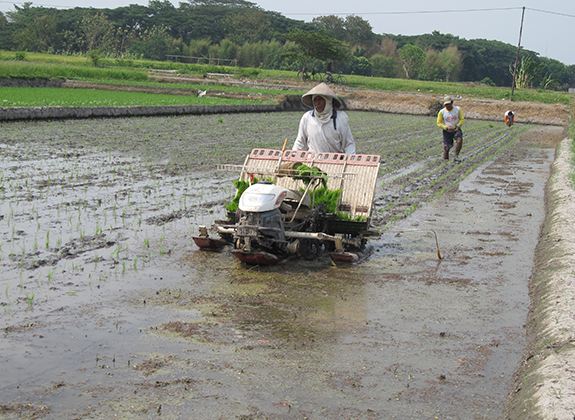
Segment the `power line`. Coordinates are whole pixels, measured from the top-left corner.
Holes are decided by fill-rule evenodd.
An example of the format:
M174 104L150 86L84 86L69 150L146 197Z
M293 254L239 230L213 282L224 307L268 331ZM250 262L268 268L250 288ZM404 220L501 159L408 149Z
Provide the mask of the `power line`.
M493 11L516 10L522 10L522 7L511 7L507 8L500 8L478 9L447 10L440 10L418 11L406 11L386 12L344 13L326 13L329 15L394 15L417 14L437 14L454 13L477 12ZM293 16L298 15L304 16L305 15L317 15L317 13L290 13L284 12L285 14Z
M498 8L476 9L446 10L411 11L380 12L372 12L348 13L350 12L327 13L324 15L342 15L346 16L351 15L402 15L425 14L434 14L457 13L484 12L518 10L523 10L523 7L509 7L505 8ZM559 15L562 16L575 18L575 15L544 10L525 7L525 10L529 10L537 12ZM315 16L319 14L315 13L294 13L284 12L284 14L292 16Z
M562 16L571 17L575 18L575 15L572 15L563 13L548 11L538 9L526 8L526 10L530 10L539 12L544 13L553 14Z
M499 11L520 10L524 7L507 7L505 8L468 9L454 10L438 10L416 11L375 12L345 12L325 13L325 15L342 15L346 16L351 15L403 15L426 14L464 13L486 12ZM525 10L529 10L537 12L551 14L568 17L575 18L575 15L538 9L525 7ZM319 13L297 13L283 12L283 14L293 16L315 16ZM33 6L49 7L71 8L80 6L48 5L44 4L33 4ZM0 3L16 4L23 5L27 2L19 2L0 0Z

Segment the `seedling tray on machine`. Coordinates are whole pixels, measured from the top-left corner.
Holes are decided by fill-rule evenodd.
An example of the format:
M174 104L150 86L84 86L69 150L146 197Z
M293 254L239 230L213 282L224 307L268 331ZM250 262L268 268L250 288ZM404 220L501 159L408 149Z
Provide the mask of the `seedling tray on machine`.
M377 177L381 160L380 155L332 153L315 153L308 151L301 151L266 149L256 148L247 156L243 166L223 165L220 169L240 171L240 179L248 181L255 177L262 179L273 176L275 184L294 190L301 188L301 182L279 169L283 163L297 162L302 163L310 167L318 167L327 177L327 188L331 190L342 189L338 211L347 215L351 220L332 218L328 219L328 225L334 233L356 233L364 231L368 228L372 209ZM364 221L352 220L358 218L366 219Z
M340 234L347 234L356 235L364 233L368 230L369 226L369 221L357 221L345 220L335 217L327 218L327 233L331 235Z

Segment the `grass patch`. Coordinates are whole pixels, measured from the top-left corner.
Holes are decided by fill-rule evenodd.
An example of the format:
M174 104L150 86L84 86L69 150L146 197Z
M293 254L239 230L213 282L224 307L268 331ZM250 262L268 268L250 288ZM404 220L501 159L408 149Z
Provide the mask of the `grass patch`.
M61 88L28 88L0 87L0 106L7 107L67 106L78 107L113 106L159 106L182 105L238 105L260 103L267 103L264 101L221 98L200 98L193 96L154 94L135 92L112 92L100 90L92 90Z
M278 89L256 88L252 88L240 86L213 85L203 84L201 82L183 83L176 83L156 82L151 79L144 81L106 79L86 78L84 79L75 79L85 82L116 84L139 86L166 87L182 89L199 90L212 90L227 92L241 92L261 94L269 96L272 95L286 95L286 90L278 86ZM290 91L289 94L297 95L301 95L305 93L305 89L300 91Z
M296 81L296 72L289 71L207 65L145 60L103 58L99 60L99 67L94 67L89 58L77 55L65 56L36 53L26 53L24 60L18 61L14 52L0 51L0 78L22 78L26 79L43 78L64 78L78 80L137 82L151 82L147 72L152 69L165 70L175 70L181 74L201 77L207 73L230 73L234 79L266 81L278 84L277 92L285 92L281 85L288 81ZM466 97L499 100L509 100L511 93L510 87L492 87L474 83L451 83L346 75L351 87L370 90L417 93L441 96L447 94ZM541 103L571 105L574 95L564 92L529 89L516 89L514 93L514 101L525 101ZM233 90L253 91L251 89L234 85ZM218 86L218 90L223 90L224 86ZM307 86L301 91L308 91ZM252 89L257 92L263 89Z
M9 61L0 61L0 78L15 79L73 79L77 80L94 79L99 80L103 79L116 80L121 80L148 81L147 70L143 69L103 68L95 67L89 67L82 65L60 64L56 64L49 62Z
M415 93L436 95L440 96L447 95L498 100L509 100L511 95L511 89L506 87L494 87L482 85L475 83L436 82L401 79L393 79L373 77L346 75L350 85L372 90ZM571 93L554 91L529 89L516 89L514 92L514 102L521 101L536 102L550 104L558 104L569 105L573 97Z

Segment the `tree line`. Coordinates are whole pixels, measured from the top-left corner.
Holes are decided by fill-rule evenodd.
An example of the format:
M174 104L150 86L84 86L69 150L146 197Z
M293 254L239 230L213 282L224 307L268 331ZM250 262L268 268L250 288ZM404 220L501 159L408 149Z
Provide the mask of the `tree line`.
M192 0L180 2L177 8L169 0L150 0L147 6L133 4L113 9L76 8L64 9L34 7L29 2L4 14L0 12L0 50L43 52L68 55L81 54L93 57L96 64L98 56L122 59L147 59L165 61L171 56L179 56L179 60L194 57L232 60L240 66L285 70L300 70L304 67L321 73L333 67L333 71L349 74L437 81L479 82L499 86L511 86L515 72L517 86L564 90L575 85L575 65L567 66L557 60L541 57L535 52L521 49L518 71L514 71L517 47L499 41L480 39L469 40L438 32L414 36L375 34L369 22L358 16L321 16L307 22L287 18L278 13L264 10L255 4L244 0Z

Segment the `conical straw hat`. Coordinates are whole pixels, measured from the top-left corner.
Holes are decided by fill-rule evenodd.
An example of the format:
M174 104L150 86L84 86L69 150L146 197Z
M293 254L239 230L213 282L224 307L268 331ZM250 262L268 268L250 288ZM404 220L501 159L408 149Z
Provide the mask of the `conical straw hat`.
M333 105L336 109L342 106L342 103L335 93L326 83L323 82L318 85L302 96L301 100L303 104L313 109L313 95L321 95L325 97L333 98Z

